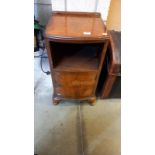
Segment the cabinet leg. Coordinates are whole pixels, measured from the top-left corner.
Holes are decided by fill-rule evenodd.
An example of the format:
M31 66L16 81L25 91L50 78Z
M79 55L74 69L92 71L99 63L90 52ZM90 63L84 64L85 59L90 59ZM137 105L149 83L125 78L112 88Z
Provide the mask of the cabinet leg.
M53 103L54 105L58 105L60 103L61 99L58 97L54 97L53 99Z
M90 97L92 98L88 99L89 104L93 106L96 104L96 97Z

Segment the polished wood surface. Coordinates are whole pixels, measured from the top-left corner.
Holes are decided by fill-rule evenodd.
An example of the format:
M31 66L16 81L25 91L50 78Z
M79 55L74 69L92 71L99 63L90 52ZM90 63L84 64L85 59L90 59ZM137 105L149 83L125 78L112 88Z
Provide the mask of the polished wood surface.
M55 72L54 75L55 85L57 85L56 89L57 95L61 97L65 96L65 97L74 99L81 98L85 98L91 96L93 92L93 90L95 83L97 74L92 72Z
M120 74L121 70L121 33L117 31L112 31L114 30L108 32L111 34L109 34L110 38L110 45L112 49L110 51L111 58L109 66L109 71L111 74L115 74L113 73L118 74L116 73Z
M55 71L54 78L55 82L59 85L64 86L73 86L88 85L93 85L95 82L97 74L97 72L85 72L87 71L83 72L66 72Z
M107 76L105 80L104 85L102 89L101 96L103 98L107 98L109 95L115 82L117 77L120 76L121 76L121 32L115 31L111 30L113 31L109 31L110 38L110 42L107 52L107 69L108 73L107 71Z
M96 41L103 41L107 36L108 38L106 28L104 25L103 21L102 21L100 13L92 13L82 12L84 13L78 12L53 12L46 28L46 36L51 39L56 40L62 41L63 38L63 40L67 40L69 41L70 39L80 41L85 40L85 41L89 40Z
M99 13L60 12L54 12L51 17L47 26L46 31L46 47L48 51L49 62L50 66L52 79L54 88L53 100L54 104L58 104L62 100L88 100L92 106L96 100L96 89L103 62L105 57L107 46L108 46L109 38L108 34L106 33L106 29L102 21ZM86 34L82 33L86 31Z

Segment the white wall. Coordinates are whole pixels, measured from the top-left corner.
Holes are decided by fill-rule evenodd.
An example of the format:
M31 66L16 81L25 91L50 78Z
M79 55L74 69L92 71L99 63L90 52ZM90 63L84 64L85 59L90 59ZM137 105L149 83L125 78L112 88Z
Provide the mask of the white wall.
M39 20L42 25L46 25L50 16L50 15L52 11L65 11L65 1L68 2L66 4L67 11L77 11L92 12L96 11L101 13L102 17L102 18L105 22L107 19L108 12L109 8L109 5L111 0L38 0L34 0L34 14L37 20Z
M92 12L96 11L101 13L103 20L105 20L106 21L108 13L110 2L111 0L51 0L52 2L52 10L55 11L65 11L65 1L66 1L66 5L67 11L79 11Z

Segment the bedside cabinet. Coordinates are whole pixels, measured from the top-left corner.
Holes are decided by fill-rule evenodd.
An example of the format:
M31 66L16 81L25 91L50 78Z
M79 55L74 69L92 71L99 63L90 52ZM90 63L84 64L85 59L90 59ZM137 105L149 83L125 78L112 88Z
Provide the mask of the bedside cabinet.
M46 47L48 52L48 56L52 79L54 88L53 101L54 104L58 104L62 100L87 100L91 105L95 104L96 98L95 94L98 81L105 55L109 40L105 26L101 18L100 13L75 12L53 12L47 26L45 34L46 38Z

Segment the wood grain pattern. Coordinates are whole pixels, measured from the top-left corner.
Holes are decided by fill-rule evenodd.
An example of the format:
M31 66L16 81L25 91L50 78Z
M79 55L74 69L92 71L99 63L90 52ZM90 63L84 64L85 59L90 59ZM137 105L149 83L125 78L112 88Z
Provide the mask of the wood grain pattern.
M75 86L86 85L90 85L94 84L96 79L97 73L98 72L85 72L87 71L83 72L67 72L63 71L65 72L60 71L59 73L59 71L55 71L54 74L54 79L56 83L62 86L62 85L65 86Z
M63 87L56 87L56 91L58 96L61 96L67 98L71 98L75 99L87 97L91 96L93 91L93 84L91 87L91 85L89 86L77 86L65 87L67 86Z
M80 41L80 42L87 41L101 41L101 42L108 37L107 34L106 27L105 27L100 15L100 13L96 13L78 12L53 12L46 28L46 36L54 41L54 40L59 41L64 41L64 40L73 42L73 40Z
M109 40L109 37L106 31L106 29L102 21L99 13L94 13L58 12L54 12L52 16L46 29L46 45L48 52L49 61L54 90L53 100L54 104L58 104L61 100L68 99L73 100L88 100L92 106L96 100L95 93L98 80L104 59ZM83 34L83 32L92 32L89 34Z

